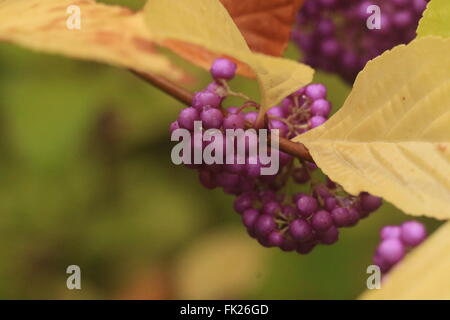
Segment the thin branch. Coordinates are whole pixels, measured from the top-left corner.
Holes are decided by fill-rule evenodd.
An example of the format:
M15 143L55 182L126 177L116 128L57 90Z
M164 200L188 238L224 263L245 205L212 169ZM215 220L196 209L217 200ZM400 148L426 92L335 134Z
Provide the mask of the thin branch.
M145 73L141 73L136 71L130 70L133 73L142 79L165 92L185 105L190 106L192 102L193 97L193 93L188 90L169 80L161 76L153 74ZM309 161L313 161L313 160L307 148L302 144L293 142L285 138L280 137L279 144L280 150L287 153L300 159Z
M192 102L193 98L193 94L188 90L165 78L154 74L147 73L143 73L132 70L129 70L133 73L142 79L156 87L160 89L180 102L186 105L190 106Z

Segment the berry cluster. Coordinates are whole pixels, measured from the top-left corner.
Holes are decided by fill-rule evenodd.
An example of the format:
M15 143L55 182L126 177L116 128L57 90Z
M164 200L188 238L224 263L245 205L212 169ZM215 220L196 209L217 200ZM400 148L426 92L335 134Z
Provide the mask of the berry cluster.
M261 175L261 170L264 166L258 157L252 162L246 152L245 163L238 163L236 157L233 163L221 164L199 164L187 166L198 170L200 183L208 189L220 187L227 193L235 195L234 208L241 216L242 221L250 236L257 239L264 247L278 247L285 251L296 251L302 254L308 253L318 244L333 244L338 240L339 228L354 226L361 219L366 217L381 205L381 199L364 192L357 196L352 196L344 192L342 188L327 178L324 182L320 175L314 174L317 168L314 163L297 159L279 150L279 171L272 175ZM181 111L177 120L171 124L170 129L184 128L194 133L194 121L202 120L202 129L215 129L223 135L227 129L242 129L247 134L243 136L246 151L251 150L251 145L258 142L258 135L253 128L258 116L258 104L248 101L240 107L223 108L222 104L227 95L234 94L229 88L227 81L233 78L236 68L234 63L226 59L217 59L210 70L214 80L205 90L196 93L191 107L186 108ZM287 138L292 138L324 123L330 114L331 104L326 98L326 88L320 84L311 84L298 90L284 99L280 104L269 109L266 115L266 129L277 129L280 136ZM311 193L300 193L288 194L286 190L292 184L309 186ZM218 141L223 144L220 149L226 150L227 140L225 136ZM202 143L201 147L206 147L211 142ZM192 143L192 149L199 147ZM273 152L271 146L266 147Z
M297 24L292 37L304 53L304 62L316 68L329 72L337 73L347 81L352 83L358 73L368 61L397 45L407 43L414 39L418 22L426 6L427 0L307 0L298 15ZM373 13L367 10L370 5L377 5L380 9L380 29L369 29L366 22Z
M417 246L426 238L427 234L425 227L422 223L415 221L408 221L398 226L391 225L381 228L380 233L381 241L376 250L373 259L374 264L378 265L383 273L387 272L396 264L403 259L407 251Z

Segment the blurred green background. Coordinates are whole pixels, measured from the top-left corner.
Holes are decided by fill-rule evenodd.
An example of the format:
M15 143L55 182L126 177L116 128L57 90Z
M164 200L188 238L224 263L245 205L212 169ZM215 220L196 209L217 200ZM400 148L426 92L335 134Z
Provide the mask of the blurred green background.
M366 271L378 240L378 231L382 225L399 223L410 218L389 204L354 228L342 230L340 242L330 247L320 246L312 254L305 256L263 248L247 235L232 207L232 198L219 191L207 191L199 185L195 172L171 164L168 126L182 106L174 100L126 71L94 63L74 61L58 56L43 55L6 44L0 44L0 299L51 299L118 299L216 298L321 299L349 299L357 297L365 288L367 276ZM329 88L329 96L336 112L351 89L335 77L318 72L315 80L325 83ZM66 286L66 267L73 264L79 265L82 271L81 290L68 290ZM233 89L257 97L256 86L250 81L241 78L232 81ZM198 81L189 85L192 90L200 89L209 82L208 74L202 70L187 66ZM110 3L124 3L138 9L142 1L102 1ZM299 54L292 45L286 55L297 60ZM438 226L435 221L422 219L431 231Z

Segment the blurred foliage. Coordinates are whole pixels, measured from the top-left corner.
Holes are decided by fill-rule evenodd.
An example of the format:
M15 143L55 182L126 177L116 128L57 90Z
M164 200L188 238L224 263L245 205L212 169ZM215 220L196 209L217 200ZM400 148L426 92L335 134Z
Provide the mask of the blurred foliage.
M125 71L93 63L72 61L62 57L43 55L1 43L0 48L0 194L0 298L126 298L262 298L283 299L354 298L365 288L367 267L378 239L378 231L382 225L401 222L410 219L389 204L357 227L342 232L340 243L331 247L321 247L308 256L263 249L247 235L232 207L232 199L218 191L203 190L199 185L194 171L172 165L170 158L170 144L167 126L175 118L180 107L179 103ZM315 79L328 85L335 110L341 105L350 89L334 76L318 73ZM66 287L66 267L72 264L80 265L82 272L82 290L69 291ZM232 82L232 87L257 99L257 88L252 81L239 78ZM207 73L194 67L187 67L198 80L187 86L197 90L209 82ZM437 222L423 219L430 231L437 227ZM298 53L291 46L286 55L296 59ZM138 8L144 1L130 1L126 4ZM240 100L230 99L231 106ZM124 3L120 1L102 1L109 3ZM233 267L229 261L240 262Z

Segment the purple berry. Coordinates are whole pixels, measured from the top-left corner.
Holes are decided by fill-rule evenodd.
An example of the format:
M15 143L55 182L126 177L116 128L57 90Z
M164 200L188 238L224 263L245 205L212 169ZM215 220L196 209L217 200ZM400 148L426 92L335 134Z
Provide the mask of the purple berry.
M318 238L322 244L329 245L333 244L337 242L339 238L339 230L334 226L332 226L324 232L320 232L316 235L318 235Z
M283 216L290 220L294 219L297 215L298 213L296 208L292 206L283 206L282 210Z
M282 151L279 151L278 149L279 155L280 166L284 166L291 162L293 158L292 156ZM274 150L273 148L272 150Z
M334 197L329 197L324 200L324 206L327 211L332 212L332 210L336 208L338 203L337 199Z
M304 195L300 197L300 198L297 202L297 206L300 212L304 217L308 217L318 209L318 205L317 201L314 197L306 195Z
M322 116L314 116L309 120L309 124L311 128L311 129L315 128L321 125L326 122L327 119Z
M261 174L261 164L258 162L255 164L248 162L245 166L245 170L246 174L250 177L256 178L260 176Z
M274 130L279 130L279 136L284 137L285 137L288 132L288 129L286 125L283 121L273 119L269 121L269 129Z
M285 117L285 113L283 109L281 107L277 106L276 106L269 109L266 114L270 116L278 117L279 118L283 118Z
M217 182L220 186L225 187L232 188L239 185L239 175L226 172L222 172L217 175Z
M313 193L316 198L321 197L319 198L325 199L331 197L335 196L334 195L328 188L325 184L320 184L322 185L317 185L317 186L313 188Z
M331 211L331 213L334 223L337 227L344 227L349 225L350 223L350 216L349 212L347 208L339 207L337 207Z
M426 8L427 4L425 0L413 0L413 7L415 11L421 15L422 13Z
M226 89L219 83L215 82L211 82L207 87L205 91L217 94L220 96L222 96L222 91Z
M290 113L292 108L293 104L292 100L289 98L284 98L281 103L280 106L283 110L285 114L286 114Z
M279 203L274 201L272 201L264 204L263 209L263 213L265 214L274 216L275 215L281 211L281 207Z
M290 234L295 240L300 241L306 241L310 240L313 236L313 229L309 223L306 220L302 219L296 219L289 224L289 232Z
M324 99L326 98L326 94L327 92L325 86L321 84L311 84L307 86L305 90L305 95L309 97L310 99L315 100Z
M375 0L371 1L359 0L355 1L335 0L305 0L304 6L297 15L297 24L291 36L301 49L304 62L316 68L329 72L336 72L347 82L352 83L358 74L368 61L397 45L407 43L414 39L419 19L426 6L426 0L393 0L387 1ZM367 10L372 5L378 5L381 10L381 29L375 29L367 28L366 23L372 12Z
M300 168L295 168L292 173L292 176L295 182L299 184L303 184L309 181L310 180L310 176L308 171L303 167L298 167Z
M327 39L323 40L320 46L320 50L324 56L330 57L334 57L337 56L340 50L340 46L338 41L332 38ZM318 99L320 98L315 98Z
M195 108L191 107L190 107L183 109L180 113L177 120L180 127L183 128L187 129L192 131L194 128L194 121L196 121L200 120L200 117L198 112Z
M234 203L234 207L235 211L242 214L245 210L250 209L253 205L254 199L255 201L254 195L250 194L243 194L241 195L235 199Z
M252 230L259 216L259 211L256 209L246 209L242 215L242 219L244 226L248 229Z
M375 211L380 207L382 203L382 199L380 198L367 193L362 193L360 196L360 200L361 208L366 212L370 212L368 213Z
M310 253L315 247L317 245L317 241L310 241L306 242L303 242L299 244L298 243L297 249L296 251L300 254L304 255Z
M407 221L401 225L401 233L400 238L403 242L405 244L412 247L416 246L422 242L426 238L427 234L426 230L423 224L419 222L415 221Z
M245 121L249 122L250 124L255 125L258 115L258 113L254 111L253 111L246 113L244 116Z
M349 218L349 222L347 226L352 227L350 226L354 226L359 222L360 216L358 210L352 207L350 207L349 209L348 207Z
M395 13L392 19L393 24L398 28L405 28L409 26L412 22L414 19L414 18L411 12L407 10L402 10L402 11Z
M276 193L272 191L266 190L267 191L262 191L259 193L259 197L262 202L265 203L271 202L273 201L277 201L277 197Z
M235 75L237 67L235 63L228 59L223 58L219 58L214 61L210 70L211 74L214 79L224 79L228 80L232 79Z
M217 185L215 181L213 173L209 171L205 170L200 170L199 173L199 179L201 183L205 188L209 189L213 189L217 187Z
M324 99L320 99L315 101L314 101L312 105L311 106L311 112L314 116L318 116L327 117L329 114L331 110L331 103L328 101Z
M271 247L272 246L279 247L283 245L284 240L284 236L279 232L277 231L273 231L268 235L267 240Z
M273 216L265 214L261 215L261 217L260 215L255 223L254 228L255 233L260 237L264 237L266 236L276 229L276 224Z
M373 258L373 263L376 265L378 265L381 271L381 272L385 273L385 272L389 271L389 270L392 266L393 265L389 263L384 260L381 256L377 255L376 254Z
M227 172L235 174L239 174L243 172L245 169L245 165L243 164L237 164L236 160L235 158L234 163L230 164L224 164L224 167Z
M245 126L245 120L242 114L228 114L223 121L223 128L226 129L243 129Z
M289 252L293 251L297 248L297 244L292 238L288 237L286 238L285 238L280 248L282 251Z
M382 241L378 247L377 249L377 253L380 257L382 259L387 262L391 264L394 264L398 262L402 259L405 254L405 248L403 244L399 239L391 238L392 239L387 239Z
M320 210L313 214L313 215L311 219L311 224L314 229L320 232L328 230L333 224L333 220L332 217L329 212L328 212L324 210Z
M391 239L391 238L398 239L400 238L401 232L401 228L398 226L394 226L388 225L390 226L384 226L380 231L380 236L382 240Z
M222 112L218 109L205 107L200 116L202 123L202 124L205 129L220 128L222 124L223 118Z
M322 36L330 36L334 33L335 29L335 26L332 20L328 19L321 19L317 24L317 33L318 33Z
M204 106L209 106L213 108L217 108L220 106L222 99L218 94L212 92L204 91L203 92L199 92L195 94L193 101L193 107L197 109L200 112Z

